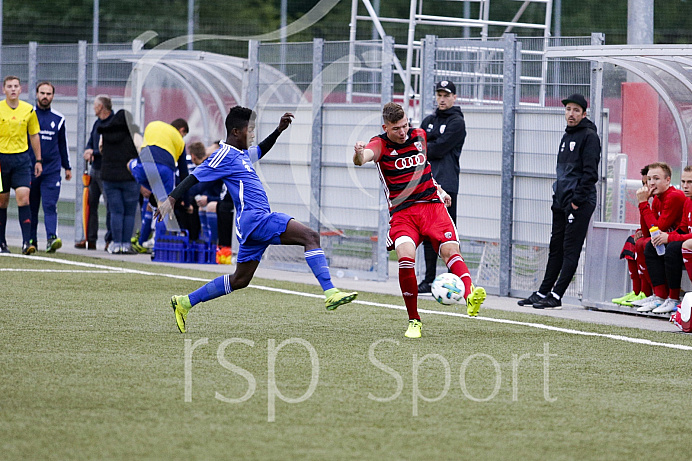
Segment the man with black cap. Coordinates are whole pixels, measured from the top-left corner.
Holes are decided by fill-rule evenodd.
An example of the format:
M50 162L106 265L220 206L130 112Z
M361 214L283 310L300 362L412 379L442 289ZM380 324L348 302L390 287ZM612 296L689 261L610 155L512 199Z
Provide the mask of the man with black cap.
M424 119L420 127L426 131L427 141L427 157L432 169L433 178L452 199L451 206L447 209L452 219L456 225L457 196L459 185L459 159L466 135L465 123L463 114L459 107L454 106L456 99L456 89L454 83L450 81L444 80L436 83L436 96L437 108L435 112ZM431 285L436 276L437 254L428 240L423 242L426 268L425 277L418 287L419 293L431 293Z
M553 185L552 226L548 261L543 281L537 292L525 299L518 301L519 306L530 305L539 309L551 308L556 309L561 308L561 300L576 271L581 251L588 229L591 216L595 208L597 195L595 185L598 179L598 166L600 159L601 147L595 124L586 117L587 102L583 95L574 94L562 101L565 107L566 129L560 144L556 167L557 179Z

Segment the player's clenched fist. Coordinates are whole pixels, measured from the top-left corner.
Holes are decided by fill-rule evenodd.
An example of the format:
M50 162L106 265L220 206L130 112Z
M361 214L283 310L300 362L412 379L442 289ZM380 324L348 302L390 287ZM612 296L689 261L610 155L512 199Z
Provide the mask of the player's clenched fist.
M638 200L640 203L648 201L651 195L651 191L649 187L647 186L643 186L636 191L636 195Z

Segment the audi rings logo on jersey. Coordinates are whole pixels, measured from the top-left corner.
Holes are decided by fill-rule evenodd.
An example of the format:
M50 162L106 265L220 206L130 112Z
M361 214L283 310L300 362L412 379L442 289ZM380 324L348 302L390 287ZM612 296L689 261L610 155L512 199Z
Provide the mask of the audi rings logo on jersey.
M405 157L401 157L396 159L395 163L395 167L400 170L409 168L414 167L425 164L426 158L424 154L418 154L413 156Z

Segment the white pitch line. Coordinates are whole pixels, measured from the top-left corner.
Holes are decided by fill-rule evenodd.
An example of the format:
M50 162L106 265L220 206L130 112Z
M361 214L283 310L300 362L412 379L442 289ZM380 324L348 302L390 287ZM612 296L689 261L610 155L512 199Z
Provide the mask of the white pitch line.
M543 324L485 317L469 317L468 315L454 312L439 311L426 309L419 309L420 313L448 316L475 320L514 325L546 330L581 336L600 337L626 342L681 350L692 351L692 346L657 342L645 339L629 337L620 335L607 334L557 327ZM157 276L192 281L209 282L209 279L158 273L94 264L36 256L29 256L5 254L1 256L11 256L27 258L34 260L43 260L58 263L110 270L149 276ZM298 296L323 299L323 295L307 293L284 289L251 284L249 288ZM404 306L356 300L352 303L363 305L399 310L407 310Z
M77 273L100 274L126 274L122 271L108 270L99 270L95 271L83 270L49 269L29 269L7 268L0 268L0 272L29 272L52 273Z

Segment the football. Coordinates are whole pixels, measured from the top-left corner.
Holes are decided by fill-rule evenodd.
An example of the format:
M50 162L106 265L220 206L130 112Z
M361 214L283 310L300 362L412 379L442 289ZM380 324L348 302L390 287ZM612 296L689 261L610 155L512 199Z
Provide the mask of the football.
M465 303L465 286L459 277L451 273L443 273L435 278L431 289L433 297L440 303L444 305L461 304Z

